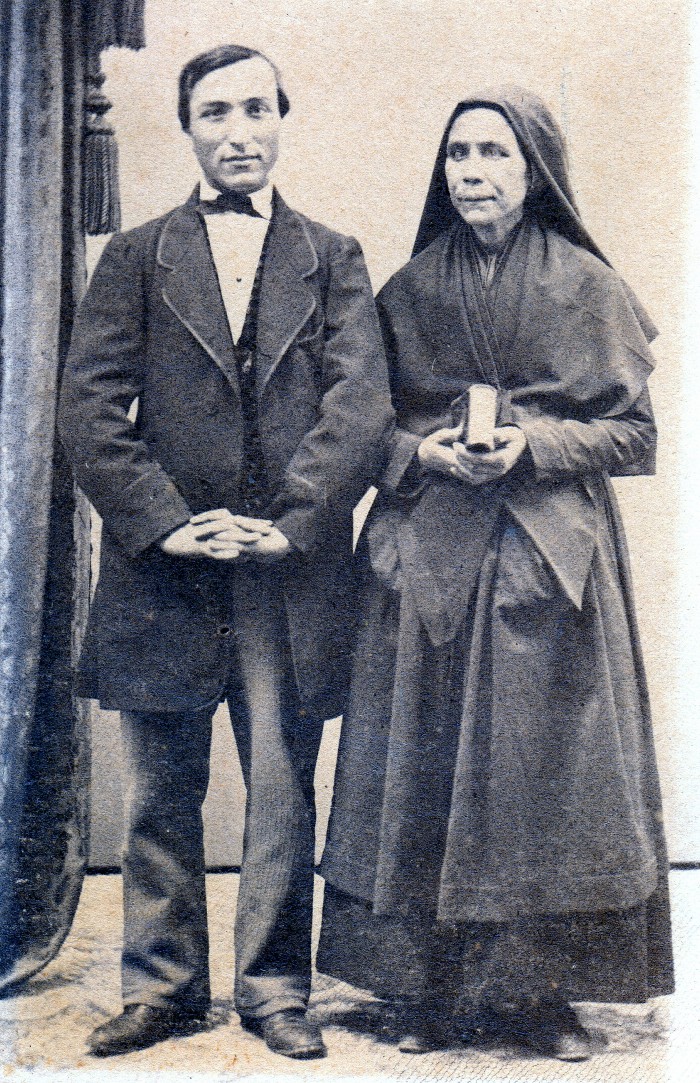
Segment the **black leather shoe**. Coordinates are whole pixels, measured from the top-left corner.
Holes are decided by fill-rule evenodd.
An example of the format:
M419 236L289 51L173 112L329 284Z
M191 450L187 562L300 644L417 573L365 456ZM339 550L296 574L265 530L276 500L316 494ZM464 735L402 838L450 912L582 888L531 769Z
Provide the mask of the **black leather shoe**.
M206 1010L195 1011L173 1006L165 1008L139 1004L130 1004L125 1007L123 1013L96 1028L90 1036L87 1043L88 1052L93 1056L104 1057L127 1053L146 1048L177 1034L194 1021L200 1021L206 1016Z
M289 1009L276 1012L263 1018L241 1016L242 1027L262 1038L272 1052L295 1059L309 1059L325 1057L327 1050L323 1041L320 1027L309 1020L305 1012L300 1009Z

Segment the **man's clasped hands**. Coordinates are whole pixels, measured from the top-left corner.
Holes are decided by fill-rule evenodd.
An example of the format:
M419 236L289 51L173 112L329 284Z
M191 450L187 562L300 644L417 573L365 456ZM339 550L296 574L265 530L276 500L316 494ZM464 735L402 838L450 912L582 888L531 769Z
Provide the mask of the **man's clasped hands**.
M232 514L228 509L215 509L192 516L189 521L169 534L159 542L160 548L169 555L188 557L206 557L218 560L238 561L253 560L263 563L271 563L286 556L292 545L271 520L253 518L238 514Z

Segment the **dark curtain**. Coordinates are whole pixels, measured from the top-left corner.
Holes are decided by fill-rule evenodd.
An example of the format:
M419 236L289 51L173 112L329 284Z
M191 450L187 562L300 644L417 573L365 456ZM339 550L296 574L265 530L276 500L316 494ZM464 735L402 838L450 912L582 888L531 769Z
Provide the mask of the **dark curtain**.
M72 696L71 674L88 602L89 532L87 509L75 492L72 477L55 438L55 402L73 315L85 286L83 195L81 181L86 71L103 46L114 44L139 48L143 43L143 0L5 0L0 27L0 700L0 991L8 992L43 967L59 950L74 917L87 859L89 811L89 752L86 707Z

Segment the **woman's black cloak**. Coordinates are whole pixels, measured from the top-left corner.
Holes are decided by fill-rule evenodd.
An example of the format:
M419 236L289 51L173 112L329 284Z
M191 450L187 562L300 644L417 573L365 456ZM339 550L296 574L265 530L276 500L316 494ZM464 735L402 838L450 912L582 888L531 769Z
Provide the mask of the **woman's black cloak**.
M655 429L646 386L654 328L627 286L608 265L580 221L569 182L561 135L543 102L520 89L479 94L458 105L444 133L412 260L388 282L378 297L399 428L395 448L357 553L362 615L352 691L342 733L329 835L322 866L327 885L318 969L380 992L413 991L435 966L445 929L460 930L459 965L469 998L489 998L498 987L530 993L553 986L569 999L634 1000L670 991L672 984L666 857L650 713L623 533L609 476L653 473ZM450 205L444 174L446 140L456 115L479 104L498 109L511 125L530 167L532 182L523 220L511 237L492 286L482 288L473 235ZM423 436L454 420L469 384L487 381L499 390L500 422L517 424L527 436L527 454L501 482L476 487L418 470L414 454Z

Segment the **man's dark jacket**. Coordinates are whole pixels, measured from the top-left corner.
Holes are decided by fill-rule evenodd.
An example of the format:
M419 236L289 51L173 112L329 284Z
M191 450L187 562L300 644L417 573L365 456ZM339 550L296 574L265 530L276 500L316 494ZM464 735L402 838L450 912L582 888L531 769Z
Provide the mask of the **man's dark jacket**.
M202 218L192 198L185 206L110 241L95 272L75 326L60 402L60 432L81 486L103 519L101 570L80 666L79 693L99 698L104 707L137 710L187 710L217 701L223 694L231 657L228 599L237 573L233 564L165 555L155 543L198 512L221 507L239 513L244 427L234 349ZM304 707L318 716L330 717L342 710L351 644L353 605L350 581L353 506L379 472L393 422L383 350L369 280L358 244L293 211L276 194L259 294L256 360L258 422L271 499L269 515L293 545L293 554L280 561L291 653ZM135 424L128 417L135 398L139 400Z

